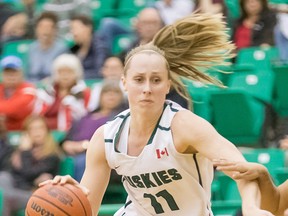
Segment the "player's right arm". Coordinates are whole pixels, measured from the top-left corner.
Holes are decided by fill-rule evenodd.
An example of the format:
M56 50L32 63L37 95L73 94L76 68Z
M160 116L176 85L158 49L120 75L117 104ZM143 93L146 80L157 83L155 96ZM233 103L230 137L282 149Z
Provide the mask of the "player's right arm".
M89 193L88 198L92 207L93 215L97 216L101 203L102 199L106 190L109 181L111 170L106 159L105 152L104 131L104 127L102 126L95 132L89 143L87 147L86 158L86 167L80 184L88 189Z

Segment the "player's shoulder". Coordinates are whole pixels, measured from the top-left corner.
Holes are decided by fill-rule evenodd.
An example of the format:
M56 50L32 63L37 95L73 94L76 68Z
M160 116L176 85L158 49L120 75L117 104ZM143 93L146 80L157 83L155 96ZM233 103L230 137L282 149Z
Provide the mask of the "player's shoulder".
M171 125L172 131L182 134L182 135L187 133L187 134L191 135L195 133L196 134L202 134L203 132L207 132L211 130L212 128L211 124L206 120L199 116L195 114L189 110L183 109L185 110L181 110L175 114L175 116L172 121ZM185 129L185 130L182 129L186 128Z

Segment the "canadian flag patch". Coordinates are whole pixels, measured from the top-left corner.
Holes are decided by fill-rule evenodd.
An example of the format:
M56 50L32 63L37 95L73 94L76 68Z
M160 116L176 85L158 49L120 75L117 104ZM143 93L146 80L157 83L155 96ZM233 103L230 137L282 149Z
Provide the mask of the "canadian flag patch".
M164 155L169 156L168 152L166 147L163 149L156 149L156 154L158 159L159 159L164 156Z

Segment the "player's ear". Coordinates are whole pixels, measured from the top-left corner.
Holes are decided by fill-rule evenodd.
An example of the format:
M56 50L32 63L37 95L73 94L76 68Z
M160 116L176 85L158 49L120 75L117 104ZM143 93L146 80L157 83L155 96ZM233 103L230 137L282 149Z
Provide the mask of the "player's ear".
M126 84L126 79L124 75L121 77L121 80L123 85L124 91L127 91Z
M170 92L171 84L171 80L169 78L167 85L167 90L166 94L168 94Z

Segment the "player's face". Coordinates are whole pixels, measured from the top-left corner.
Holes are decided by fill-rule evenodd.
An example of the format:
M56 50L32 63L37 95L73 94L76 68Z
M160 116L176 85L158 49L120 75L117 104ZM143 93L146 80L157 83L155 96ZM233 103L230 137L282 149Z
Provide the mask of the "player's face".
M126 73L123 79L123 83L124 87L127 92L129 103L130 108L135 106L147 109L151 112L151 108L156 107L162 107L165 101L166 95L169 91L170 87L170 80L168 76L168 71L165 63L165 59L160 55L156 54L140 53L134 55L128 64Z

